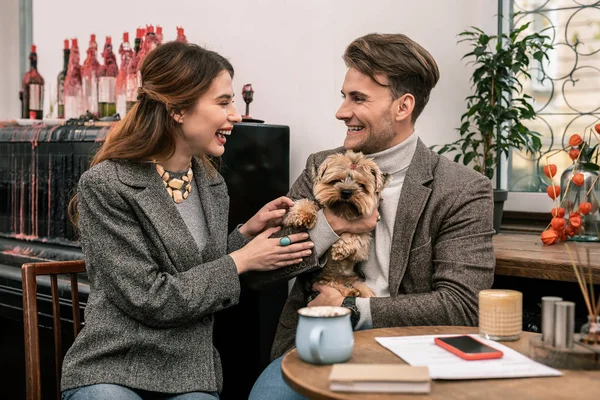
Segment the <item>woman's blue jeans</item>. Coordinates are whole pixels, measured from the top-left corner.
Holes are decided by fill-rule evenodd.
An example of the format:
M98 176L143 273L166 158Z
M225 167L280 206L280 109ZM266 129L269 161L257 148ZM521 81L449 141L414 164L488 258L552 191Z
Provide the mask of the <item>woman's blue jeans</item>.
M219 393L193 392L178 394L160 393L134 389L123 386L112 384L95 384L67 390L62 392L62 400L100 400L104 399L119 400L144 400L148 399L153 400L219 400Z

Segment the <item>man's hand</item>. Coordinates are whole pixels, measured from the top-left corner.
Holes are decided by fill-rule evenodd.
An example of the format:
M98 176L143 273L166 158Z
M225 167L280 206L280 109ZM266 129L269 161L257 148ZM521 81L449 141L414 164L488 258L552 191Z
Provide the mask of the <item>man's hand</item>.
M321 306L341 306L344 299L342 295L338 290L328 286L315 283L312 287L313 291L319 292L319 294L312 302L308 303L308 307Z
M331 210L324 208L323 213L331 227L337 235L341 235L343 233L352 233L357 234L370 232L374 230L379 219L380 215L377 208L372 214L352 221L336 216Z

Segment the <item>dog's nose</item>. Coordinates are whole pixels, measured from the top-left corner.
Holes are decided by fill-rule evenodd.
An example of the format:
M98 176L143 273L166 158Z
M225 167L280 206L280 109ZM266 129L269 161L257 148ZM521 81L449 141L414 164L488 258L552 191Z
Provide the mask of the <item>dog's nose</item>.
M353 192L352 190L348 189L344 189L340 191L340 192L342 199L346 200L350 198L352 196Z

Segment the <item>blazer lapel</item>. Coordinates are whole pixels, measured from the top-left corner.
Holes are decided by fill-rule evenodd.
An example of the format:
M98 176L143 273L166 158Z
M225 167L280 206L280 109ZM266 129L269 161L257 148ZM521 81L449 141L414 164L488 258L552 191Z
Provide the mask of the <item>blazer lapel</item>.
M202 253L205 260L212 260L224 254L227 249L228 218L229 198L224 180L222 176L215 172L209 174L201 161L194 159L193 166L195 179L199 192L200 199L202 206L209 233L207 245Z
M128 186L144 188L133 196L133 197L159 235L170 258L178 271L184 271L201 262L198 247L176 207L174 202L165 189L160 178L155 169L154 164L148 163L118 162L118 169L119 179Z
M419 138L415 152L403 183L397 211L391 248L389 274L389 286L390 294L394 295L397 291L406 270L415 230L431 193L431 189L425 185L433 179L432 166L433 162L432 153Z

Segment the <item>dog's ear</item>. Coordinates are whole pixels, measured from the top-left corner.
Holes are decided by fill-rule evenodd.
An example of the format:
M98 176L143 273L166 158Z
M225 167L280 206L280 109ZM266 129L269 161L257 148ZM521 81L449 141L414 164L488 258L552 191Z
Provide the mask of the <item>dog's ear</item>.
M317 169L317 165L313 165L313 168L311 172L311 178L314 184L322 180L325 173L327 169L327 162L323 162Z
M333 154L335 155L329 155L318 167L318 169L315 165L315 170L313 171L312 180L313 178L313 183L316 183L323 180L325 174L330 163L335 160L337 154Z
M383 173L382 176L383 176L382 189L386 187L390 182L392 178L392 175L387 173Z
M379 170L372 170L373 174L375 175L377 188L376 191L378 194L388 185L392 178L391 174L385 173L383 173Z

